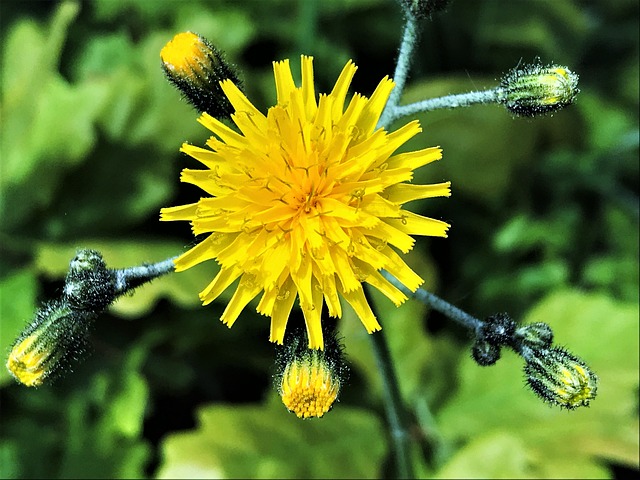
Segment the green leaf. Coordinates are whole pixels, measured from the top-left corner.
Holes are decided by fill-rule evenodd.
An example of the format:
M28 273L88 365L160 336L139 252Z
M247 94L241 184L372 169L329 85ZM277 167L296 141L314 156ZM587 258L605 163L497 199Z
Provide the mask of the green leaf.
M595 461L584 461L577 463L572 461L556 462L548 462L530 449L522 439L517 436L504 432L496 432L481 436L475 438L456 453L446 465L435 474L434 478L444 479L449 478L507 479L524 478L610 478L610 474L607 468Z
M0 204L0 215L3 219L3 228L8 230L24 223L39 208L48 205L59 187L59 180L70 167L80 162L95 143L94 121L105 98L106 91L102 85L93 83L83 84L71 84L60 75L57 63L69 25L77 13L77 3L65 2L60 5L47 30L29 20L18 22L8 35L2 71L7 74L3 80L1 110L3 121L0 125L0 149L3 165L0 188L3 192Z
M37 291L36 273L31 269L21 269L0 280L0 352L2 352L2 365L0 369L0 386L10 383L13 379L4 366L7 355L13 343L22 330L30 323L35 311L35 303Z
M470 360L460 363L460 389L455 397L437 416L442 433L449 442L468 442L481 436L492 434L505 434L515 437L526 447L527 455L538 471L556 466L562 470L567 468L567 461L575 465L574 477L585 478L593 473L593 464L598 458L638 467L638 421L637 398L639 362L638 329L638 305L621 303L601 295L583 293L571 290L561 290L548 296L530 311L522 323L542 321L549 323L554 330L556 343L567 347L572 352L583 359L600 377L598 395L589 408L568 411L546 405L522 385L523 360L508 351L494 367L480 368ZM474 465L470 463L466 476L473 475ZM577 468L584 465L584 471Z
M150 448L141 437L149 393L146 382L140 373L141 364L146 354L146 347L138 345L126 356L119 367L97 373L88 388L74 392L67 407L68 444L63 456L59 473L59 478L140 478L144 476L144 469L149 459Z
M638 131L637 120L632 112L628 112L609 102L604 98L588 92L582 92L576 106L581 111L589 132L587 137L590 141L590 147L591 151L609 152L618 150L625 143L624 138L632 135L637 141Z
M202 407L198 412L198 428L192 431L172 434L164 440L162 448L162 459L157 478L367 478L378 478L381 473L381 463L386 451L386 440L379 419L373 414L363 410L340 406L320 419L301 420L287 410L273 394L262 406L247 405L243 406L211 405Z

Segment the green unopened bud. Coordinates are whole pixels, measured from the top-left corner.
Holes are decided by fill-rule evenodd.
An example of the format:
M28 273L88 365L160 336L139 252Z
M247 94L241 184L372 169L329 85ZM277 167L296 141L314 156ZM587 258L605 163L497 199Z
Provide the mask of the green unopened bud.
M229 79L239 87L239 81L236 73L230 64L226 62L222 53L203 37L191 32L186 32L175 35L173 39L164 46L160 53L163 69L168 78L194 107L201 112L206 112L216 118L228 117L234 110L221 88L220 84L222 80Z
M451 2L451 0L399 0L401 4L407 12L419 18L431 17L435 13L445 10Z
M538 322L522 326L517 329L514 335L514 342L516 350L520 352L526 361L530 356L534 354L535 350L546 349L552 346L553 338L553 332L551 328L548 324L542 322Z
M524 368L528 384L535 393L544 400L564 408L573 409L582 406L588 406L591 400L596 398L598 377L582 360L563 349L557 347L548 349L536 350L531 358L527 360Z
M69 301L70 305L77 309L100 312L116 299L116 280L115 273L107 267L100 253L94 250L85 249L79 251L71 262L63 290L63 298Z
M62 372L74 360L84 351L87 341L88 331L96 314L75 310L62 301L53 301L43 306L37 313L35 320L25 329L15 342L9 355L6 365L11 375L19 382L29 387L42 385L46 380L54 378Z
M308 348L308 340L304 328L295 328L288 330L283 345L278 347L278 355L276 363L278 367L278 371L274 378L276 387L286 408L300 418L321 417L330 410L337 399L342 385L348 376L348 369L344 361L343 348L336 337L335 329L323 326L323 335L325 339L323 350Z
M578 86L578 75L574 73L564 66L554 65L543 66L539 64L532 64L519 69L517 68L510 71L502 80L498 90L499 100L514 115L531 117L556 111L572 103L579 92Z

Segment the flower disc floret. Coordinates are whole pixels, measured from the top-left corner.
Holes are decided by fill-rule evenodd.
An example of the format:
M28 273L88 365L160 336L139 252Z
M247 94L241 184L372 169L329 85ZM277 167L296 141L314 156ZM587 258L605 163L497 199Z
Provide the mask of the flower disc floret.
M193 204L162 209L161 220L189 220L195 235L209 234L207 238L176 260L176 270L183 270L215 258L221 270L199 296L208 305L237 280L237 287L221 318L224 323L231 327L245 306L262 292L256 311L271 318L270 340L281 344L294 301L298 297L307 327L310 348L322 349L321 311L325 302L330 316L342 316L341 298L351 305L369 333L381 328L365 298L362 282L371 284L399 306L407 297L379 273L384 268L413 292L424 281L406 265L396 250L406 254L415 244L411 235L446 236L449 224L404 210L403 204L412 200L450 195L450 183L411 185L414 169L442 158L439 147L395 154L398 148L422 130L416 120L391 133L376 126L394 84L389 78L384 78L369 98L356 93L344 109L348 89L357 67L350 61L343 69L331 93L315 96L312 57L302 57L302 86L295 86L288 60L273 63L278 103L263 114L228 79L220 85L236 112L231 115L238 132L205 113L198 120L214 134L207 142L207 149L185 143L180 150L204 164L205 170L184 169L180 180L196 185L210 195Z

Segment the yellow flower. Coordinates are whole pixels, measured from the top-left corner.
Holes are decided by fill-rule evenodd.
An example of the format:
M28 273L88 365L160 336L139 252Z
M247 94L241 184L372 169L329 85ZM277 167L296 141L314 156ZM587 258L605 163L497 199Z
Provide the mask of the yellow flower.
M357 68L350 60L344 68L330 94L315 97L312 57L302 57L302 87L295 86L288 60L273 63L278 102L265 115L258 111L230 80L221 81L221 88L236 111L231 117L240 134L204 112L199 121L215 134L207 142L208 149L184 143L180 150L204 164L206 170L183 169L181 180L199 187L210 195L193 204L161 209L161 220L190 220L194 235L210 234L207 238L175 261L177 272L214 258L221 267L215 278L199 295L206 306L238 279L237 289L220 319L230 327L253 298L263 293L256 311L271 318L270 341L282 344L289 313L297 296L305 319L310 348L322 349L321 311L325 302L330 316L341 317L342 309L339 296L352 306L369 333L381 329L365 297L362 282L371 284L399 306L407 297L380 274L383 268L414 292L423 281L395 252L407 253L415 244L411 235L446 236L449 224L403 210L403 204L416 199L450 195L450 182L430 185L410 185L414 169L441 158L441 149L432 148L394 155L395 150L422 130L416 120L389 134L376 125L395 83L384 77L370 98L355 93L345 110L346 93Z

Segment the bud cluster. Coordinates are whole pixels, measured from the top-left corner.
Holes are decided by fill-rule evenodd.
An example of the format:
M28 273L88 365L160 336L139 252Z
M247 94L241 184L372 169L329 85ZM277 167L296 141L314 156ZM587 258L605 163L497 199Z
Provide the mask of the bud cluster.
M115 273L107 269L100 253L93 250L80 250L71 262L61 297L47 303L37 311L34 321L27 326L14 343L6 364L9 371L16 380L27 386L40 386L47 380L55 378L85 351L89 332L94 319L115 299Z
M525 360L524 370L527 383L534 393L545 401L567 409L574 409L580 406L588 406L589 402L596 397L598 377L582 360L560 347L553 347L553 331L547 323L538 322L518 327L515 322L506 312L487 317L476 331L476 339L472 348L472 357L480 366L489 366L495 364L500 357L501 347L506 346L511 348Z

